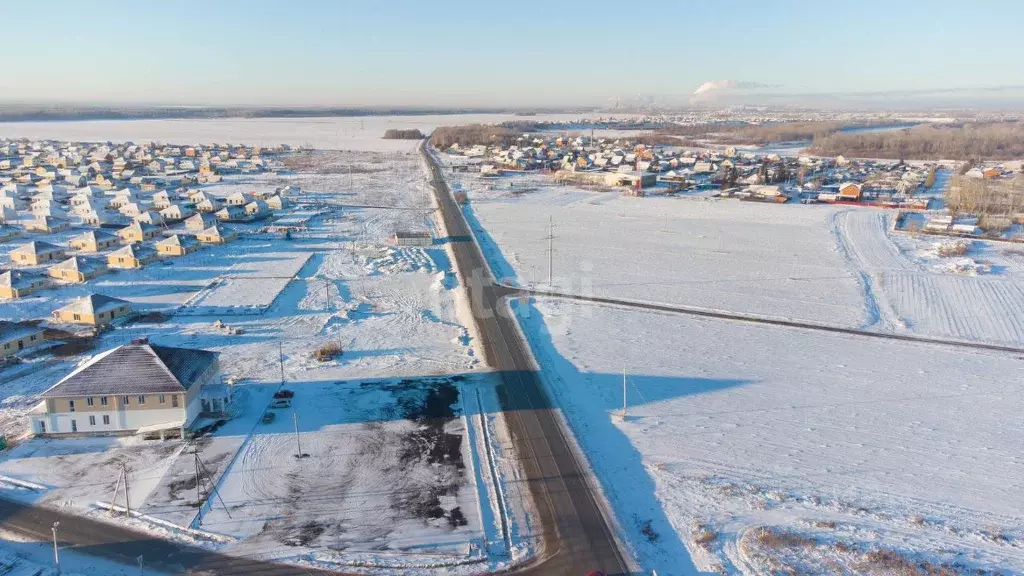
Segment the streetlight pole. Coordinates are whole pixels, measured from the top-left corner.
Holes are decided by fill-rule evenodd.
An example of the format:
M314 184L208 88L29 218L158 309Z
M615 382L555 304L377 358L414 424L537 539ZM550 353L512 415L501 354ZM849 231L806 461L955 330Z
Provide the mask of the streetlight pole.
M54 522L51 529L53 535L54 557L57 572L60 573L60 565L58 544L57 535L57 529L60 523L58 522Z

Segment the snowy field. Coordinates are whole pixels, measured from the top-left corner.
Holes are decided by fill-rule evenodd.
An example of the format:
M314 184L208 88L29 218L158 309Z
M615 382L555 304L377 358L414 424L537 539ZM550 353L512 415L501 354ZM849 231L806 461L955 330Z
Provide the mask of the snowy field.
M961 565L949 574L966 574L968 567L1021 573L1024 503L1024 461L1016 455L1024 401L1020 396L1021 359L1013 355L792 329L541 299L518 309L547 382L558 399L646 569L663 574L696 574L699 570L749 574L904 574L884 550L936 565ZM623 366L628 370L628 418L621 420Z
M1024 256L1016 245L977 241L977 250L995 264L987 273L970 276L954 272L946 263L925 262L919 243L891 230L892 212L848 207L776 205L701 198L623 197L619 192L599 192L552 185L541 175L484 180L470 174L449 175L471 198L467 214L498 275L515 284L548 287L549 220L554 226L552 280L557 291L706 309L864 329L1024 346Z
M128 525L157 535L236 554L330 568L358 564L403 573L430 573L440 565L461 573L500 568L530 552L532 537L524 502L508 502L501 486L517 473L514 456L501 449L508 440L490 383L483 383L476 344L464 318L465 304L448 248L442 242L427 248L397 247L388 243L394 231L435 231L434 205L420 154L410 151L318 152L313 166L287 175L231 178L203 189L217 195L291 185L302 188L282 216L308 218L307 229L288 239L258 232L259 225L234 226L240 239L142 269L105 275L80 286L65 286L0 306L0 319L47 317L51 310L80 295L95 291L130 300L137 310L164 312L163 321L131 323L100 335L83 355L60 358L44 353L2 373L0 423L13 439L27 429L26 414L41 393L91 354L145 335L159 344L220 351L222 371L234 384L231 420L203 422L210 429L195 441L144 441L140 439L27 440L0 455L0 488L4 495ZM440 427L411 413L416 390L426 379L466 374ZM308 459L287 456L293 445L291 411L282 411L271 425L259 422L281 380L296 393L296 409ZM95 506L114 499L114 484L123 461L130 471L133 508L145 516L127 521ZM197 520L194 450L203 464L204 516ZM343 355L327 362L315 360L313 350L327 343L342 345ZM443 440L442 462L433 462L427 437ZM351 487L347 497L328 502L344 480ZM216 485L231 515L208 493ZM232 333L214 324L217 319L236 331Z
M413 151L419 143L415 140L385 140L381 138L387 129L418 129L425 134L440 126L478 123L491 124L509 121L536 121L569 122L587 118L609 118L624 115L606 114L549 114L524 117L511 114L465 114L461 115L428 115L315 118L218 119L118 120L47 122L20 122L0 123L0 137L84 141L152 141L172 143L221 142L268 146L282 144L332 150L387 151Z

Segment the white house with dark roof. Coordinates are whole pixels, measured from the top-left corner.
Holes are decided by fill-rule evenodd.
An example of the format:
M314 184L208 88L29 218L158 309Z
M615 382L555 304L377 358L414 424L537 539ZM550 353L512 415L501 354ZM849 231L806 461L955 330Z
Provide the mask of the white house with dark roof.
M160 346L143 339L111 349L94 357L71 373L41 395L42 401L30 412L31 432L37 435L121 435L145 433L182 435L202 413L223 413L230 399L227 387L222 384L218 353L204 350Z

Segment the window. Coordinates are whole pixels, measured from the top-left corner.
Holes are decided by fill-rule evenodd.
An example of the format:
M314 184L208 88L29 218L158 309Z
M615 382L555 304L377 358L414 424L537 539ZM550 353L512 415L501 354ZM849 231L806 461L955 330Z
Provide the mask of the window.
M4 349L6 350L10 349L10 343L5 343L4 345Z
M92 397L88 397L87 396L86 401L87 406L94 406L94 398Z
M74 314L73 315L73 319L77 321L81 320L81 315L76 313Z
M109 425L110 423L110 419L109 415L103 415L102 419L104 425Z
M74 400L69 400L68 402L69 408L69 412L75 412L76 409Z
M39 424L39 429L40 433L46 433L46 426L44 421L40 421Z
M177 394L175 394L171 396L172 400L172 407L176 407L175 408L179 407L179 398Z
M89 418L89 422L90 426L95 426L96 424L96 419L94 415L90 415Z
M104 396L100 397L100 402L102 406L107 406L108 404L108 397Z
M122 399L122 404L126 406L129 405L129 396L125 395Z
M77 422L75 419L71 419L71 430L73 433L78 431Z
M143 395L138 395L137 400L139 405L145 404L145 396Z
M37 338L37 336L35 335L31 335L30 338L31 341L35 341Z
M164 394L160 394L159 396L158 394L158 402L162 404L164 404L166 400Z

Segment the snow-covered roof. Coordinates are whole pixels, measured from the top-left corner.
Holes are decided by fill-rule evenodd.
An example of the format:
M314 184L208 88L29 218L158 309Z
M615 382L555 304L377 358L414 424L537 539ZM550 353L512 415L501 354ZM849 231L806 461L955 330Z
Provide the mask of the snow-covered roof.
M217 361L218 353L203 350L168 347L145 343L139 343L120 346L96 356L42 394L43 398L90 396L101 395L128 395L186 391Z
M29 323L0 320L0 342L8 342L15 339L39 333L43 330L35 325Z
M100 294L93 293L89 295L79 298L66 306L58 309L58 312L65 312L94 315L99 313L108 311L126 305L130 305L127 301Z
M33 254L37 254L51 252L59 252L63 251L63 248L54 245L43 241L33 241L16 248L11 251L12 254L18 253Z
M97 259L80 256L73 256L65 260L50 267L51 269L64 270L72 270L86 273L106 267L104 263Z

